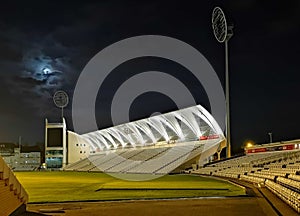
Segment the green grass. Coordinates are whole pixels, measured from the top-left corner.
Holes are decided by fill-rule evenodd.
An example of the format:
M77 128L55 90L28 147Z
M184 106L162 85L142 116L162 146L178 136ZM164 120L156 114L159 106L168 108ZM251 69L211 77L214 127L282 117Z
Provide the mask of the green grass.
M186 175L167 175L155 180L139 182L134 182L117 179L106 174L102 173L70 172L15 172L16 176L29 194L29 202L53 202L72 201L95 200L109 200L132 199L165 198L192 197L213 196L232 196L245 195L245 190L226 181L198 176ZM176 190L177 188L182 190Z

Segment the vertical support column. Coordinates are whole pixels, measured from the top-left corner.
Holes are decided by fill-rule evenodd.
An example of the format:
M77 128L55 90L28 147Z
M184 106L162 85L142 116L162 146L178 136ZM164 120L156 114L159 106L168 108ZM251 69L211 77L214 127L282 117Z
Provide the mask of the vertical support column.
M46 163L46 152L48 144L48 138L47 140L48 134L48 129L47 131L48 125L48 120L46 117L45 122L45 138L44 153L44 161L41 163Z
M229 65L228 58L229 60L228 53L228 40L230 39L226 39L225 42L225 64L226 82L226 135L227 143L226 154L227 158L231 157L231 144L230 127L230 96L229 79Z
M63 156L62 167L64 168L67 164L67 132L66 123L64 118L62 118L63 128L63 142L62 140L63 144Z

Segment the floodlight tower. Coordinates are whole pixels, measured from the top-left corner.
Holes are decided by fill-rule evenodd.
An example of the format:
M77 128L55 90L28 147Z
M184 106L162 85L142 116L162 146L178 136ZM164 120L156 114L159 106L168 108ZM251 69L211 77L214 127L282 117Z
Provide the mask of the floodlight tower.
M228 52L228 43L229 39L233 36L233 25L227 23L224 13L220 7L216 7L213 9L212 18L212 26L215 37L216 38L218 42L223 43L225 42L225 65L226 85L225 89L226 99L226 133L227 145L226 152L227 158L231 157L231 146L230 125L230 97L229 90L230 92L229 85L229 73Z
M68 105L69 99L67 93L61 90L57 91L56 91L53 97L54 104L59 108L61 108L61 117L63 120L64 115L63 111L66 106Z

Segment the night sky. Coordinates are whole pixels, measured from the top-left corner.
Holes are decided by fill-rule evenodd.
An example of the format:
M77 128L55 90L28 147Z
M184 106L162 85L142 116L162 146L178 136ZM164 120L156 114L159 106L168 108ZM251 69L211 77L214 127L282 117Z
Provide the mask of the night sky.
M234 35L229 42L230 61L232 141L233 149L236 153L245 140L250 139L257 143L266 143L269 139L268 132L272 132L274 141L286 140L300 138L299 115L300 100L299 87L300 81L299 46L300 30L300 1L271 1L251 0L237 1L133 1L112 0L104 1L11 1L0 5L0 142L17 142L19 136L22 136L23 143L34 144L44 140L44 119L48 118L51 123L60 119L60 110L53 105L52 97L55 91L64 90L69 94L70 102L65 111L68 128L72 131L72 97L77 80L84 67L92 57L104 48L120 40L140 35L162 35L178 39L191 45L205 56L219 76L220 81L224 84L224 45L217 42L213 34L211 24L211 14L214 7L219 6L223 8L228 18L234 25ZM145 71L163 71L182 81L193 95L197 102L210 110L208 98L202 86L187 69L172 61L155 57L144 57L131 60L120 65L111 72L99 90L101 92L95 104L98 127L105 128L112 125L110 110L112 99L119 86L132 76ZM130 119L134 120L147 117L156 112L162 113L178 109L175 104L168 96L155 92L148 92L136 98L130 109Z

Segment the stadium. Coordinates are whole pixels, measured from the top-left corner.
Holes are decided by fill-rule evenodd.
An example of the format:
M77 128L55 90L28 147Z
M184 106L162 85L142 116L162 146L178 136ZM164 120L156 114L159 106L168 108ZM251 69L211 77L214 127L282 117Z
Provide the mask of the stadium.
M225 147L224 138L222 131L211 115L202 107L196 106L144 119L82 135L74 139L77 143L69 143L69 145L78 146L78 141L86 141L90 154L84 159L64 167L64 170L81 171L101 171L115 175L126 174L121 177L130 179L133 175L125 175L128 174L140 174L163 175L171 173L178 173L186 168L194 166L199 166L209 159L214 154L221 151ZM141 175L136 175L139 179ZM84 152L82 149L78 151Z
M226 144L222 131L212 116L201 105L192 107L152 117L81 135L66 130L65 123L46 123L46 161L49 171L13 172L1 158L0 164L1 180L1 199L10 205L1 205L2 215L22 215L26 208L31 210L25 214L41 214L48 213L78 215L82 215L85 210L92 212L102 211L106 207L105 202L109 201L116 204L121 201L120 206L129 213L139 215L144 207L144 202L162 206L175 205L174 209L179 208L183 203L186 207L185 212L202 211L203 215L208 213L201 205L214 205L222 209L227 206L214 201L219 198L223 202L230 202L232 209L224 209L225 214L234 215L234 209L246 215L251 215L254 211L269 215L297 215L300 211L300 144L299 140L261 145L247 146L244 155L221 160L218 157ZM157 207L161 214L172 212L164 207ZM244 210L257 202L261 202L259 207L253 207L253 211ZM136 207L134 212L129 211L131 204ZM82 211L77 209L78 205L83 206ZM108 210L105 215L112 214ZM211 215L219 215L218 211ZM188 207L194 204L198 207ZM149 209L149 215L154 212ZM205 200L199 199L206 196ZM243 205L237 205L246 201Z
M2 6L0 74L1 98L0 123L0 216L41 216L122 215L127 216L152 215L243 216L262 215L271 216L300 215L300 143L298 127L299 110L297 97L299 75L295 62L298 55L299 3L256 3L252 1L240 3L229 1L199 1L183 3L179 1L83 1L63 2L45 1L41 4L6 2ZM271 136L268 144L261 134ZM232 12L230 16L225 15L223 7ZM68 106L69 100L68 95L72 95L72 107ZM229 73L229 64L230 60L234 73ZM231 43L235 31L239 36ZM247 136L256 141L246 143ZM224 62L218 55L224 51ZM272 133L279 137L273 142ZM231 60L228 55L234 50ZM231 128L234 136L231 142ZM234 117L231 126L231 113Z

